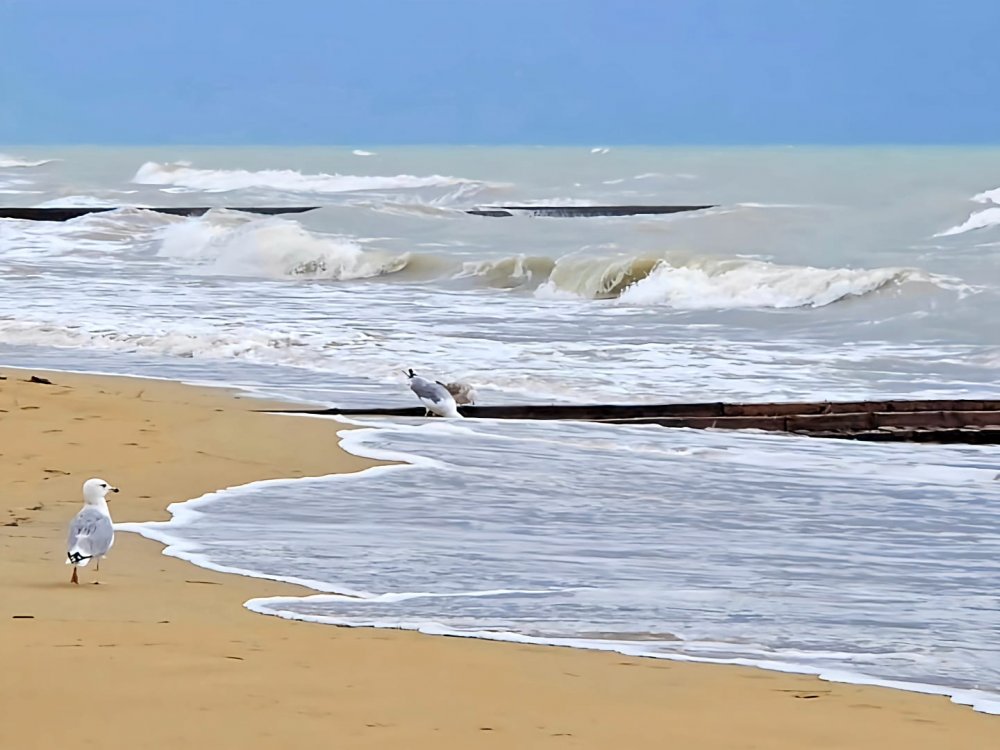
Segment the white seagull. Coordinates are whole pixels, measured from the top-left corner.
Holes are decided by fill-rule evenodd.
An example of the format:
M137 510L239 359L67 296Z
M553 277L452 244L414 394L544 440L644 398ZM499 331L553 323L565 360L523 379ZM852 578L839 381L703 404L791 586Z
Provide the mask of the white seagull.
M103 479L93 478L86 481L83 486L84 506L70 523L67 544L67 564L71 564L73 568L71 583L78 584L77 568L87 566L92 558L97 561L96 567L99 571L99 560L106 556L114 541L114 530L106 498L108 492L119 493L118 488L112 487Z
M444 384L426 379L417 375L411 369L406 372L411 390L415 393L427 410L428 414L432 412L442 417L455 418L463 418L458 410L455 399Z

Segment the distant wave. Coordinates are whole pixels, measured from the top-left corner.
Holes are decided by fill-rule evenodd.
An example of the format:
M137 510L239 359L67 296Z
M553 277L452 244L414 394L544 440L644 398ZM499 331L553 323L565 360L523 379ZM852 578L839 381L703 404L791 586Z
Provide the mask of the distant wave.
M1000 204L1000 188L996 188L985 191L973 196L974 201L982 203L991 203Z
M462 178L438 175L424 176L403 175L389 176L367 176L318 173L306 174L293 170L263 170L259 171L198 169L186 162L160 163L151 161L142 165L131 181L138 184L170 186L200 191L221 192L257 188L266 188L290 192L335 193L362 191L412 189L430 187L446 187L468 184L486 184Z
M35 205L38 208L49 208L53 207L60 208L94 208L117 207L122 205L121 201L112 201L94 196L86 195L69 195L44 201Z
M376 155L375 152L368 151L361 149L352 149L352 154L356 156L372 156Z
M971 198L974 202L986 204L992 203L997 205L972 213L965 222L933 235L937 237L952 236L976 230L984 229L1000 225L1000 187L979 193Z
M28 168L40 166L57 161L56 159L26 160L20 157L0 153L0 169L19 168Z

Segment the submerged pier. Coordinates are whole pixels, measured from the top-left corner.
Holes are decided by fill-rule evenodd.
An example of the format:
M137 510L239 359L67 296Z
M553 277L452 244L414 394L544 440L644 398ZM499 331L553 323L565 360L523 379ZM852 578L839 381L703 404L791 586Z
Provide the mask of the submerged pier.
M675 404L639 404L459 406L463 417L478 419L564 420L627 425L655 425L670 428L760 430L818 437L885 442L915 442L1000 444L1000 400L893 400L879 401L768 403L736 403L714 402ZM424 417L423 407L401 408L337 408L264 410L275 413L325 415L403 417Z

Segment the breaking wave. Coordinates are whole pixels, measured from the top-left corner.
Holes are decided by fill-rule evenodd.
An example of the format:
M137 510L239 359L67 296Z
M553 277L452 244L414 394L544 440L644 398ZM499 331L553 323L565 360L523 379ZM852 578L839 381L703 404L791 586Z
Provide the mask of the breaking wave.
M225 211L218 211L205 218L171 224L160 229L158 257L192 262L213 273L224 275L278 278L282 277L345 280L369 278L397 272L407 265L410 256L366 250L353 238L311 233L295 222L280 218L247 221Z
M0 169L21 168L28 168L40 166L54 162L59 160L53 159L29 160L19 157L0 153Z
M974 212L963 223L933 235L937 237L953 236L968 232L1000 225L1000 188L985 191L973 196L972 200L979 203L986 204L990 203L997 204L988 208Z
M573 253L557 257L523 254L477 259L431 248L416 250L413 245L400 246L398 238L364 239L347 235L311 231L294 220L276 216L258 217L217 208L200 217L168 217L135 208L91 216L56 225L8 227L11 248L30 248L29 261L40 262L39 252L83 257L89 252L113 253L129 237L146 252L194 274L288 280L356 281L382 279L434 285L448 289L497 289L552 300L564 299L606 301L624 305L659 306L680 310L817 308L890 289L930 287L965 294L977 289L951 278L904 267L856 268L825 268L781 264L747 257L718 258L676 253L641 254Z
M137 184L170 186L195 191L221 192L255 188L267 188L290 192L327 193L339 193L359 191L412 189L431 187L447 187L469 184L486 184L462 178L438 175L424 176L403 175L389 176L367 176L318 173L306 174L293 170L263 170L259 171L198 169L186 162L160 163L151 161L142 164L131 181Z
M558 259L524 256L515 256L493 261L465 264L461 275L481 277L489 286L502 288L534 286L536 296L550 298L612 299L626 305L660 305L687 310L705 309L822 307L847 298L863 296L885 288L912 282L928 282L944 288L955 288L950 281L914 269L898 268L857 269L786 266L750 259L691 259L671 261L661 257L593 257L565 256Z

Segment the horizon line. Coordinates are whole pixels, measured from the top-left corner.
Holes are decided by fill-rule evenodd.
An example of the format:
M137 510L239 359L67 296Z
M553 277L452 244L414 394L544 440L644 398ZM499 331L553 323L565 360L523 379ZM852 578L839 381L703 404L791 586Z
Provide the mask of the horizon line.
M317 142L286 143L280 142L253 142L239 143L210 141L198 142L94 142L88 141L56 142L0 141L0 148L12 147L25 148L65 148L88 147L137 148L151 147L156 148L314 148L389 149L398 148L547 148L592 149L614 148L629 149L652 148L703 148L718 149L741 148L937 148L1000 148L1000 140L993 141L946 142L924 141L877 141L852 143L846 142L807 141L801 142L687 142L641 143L637 142L619 143L607 141L560 143L550 142L501 142L493 143L455 142L391 142L387 143Z

